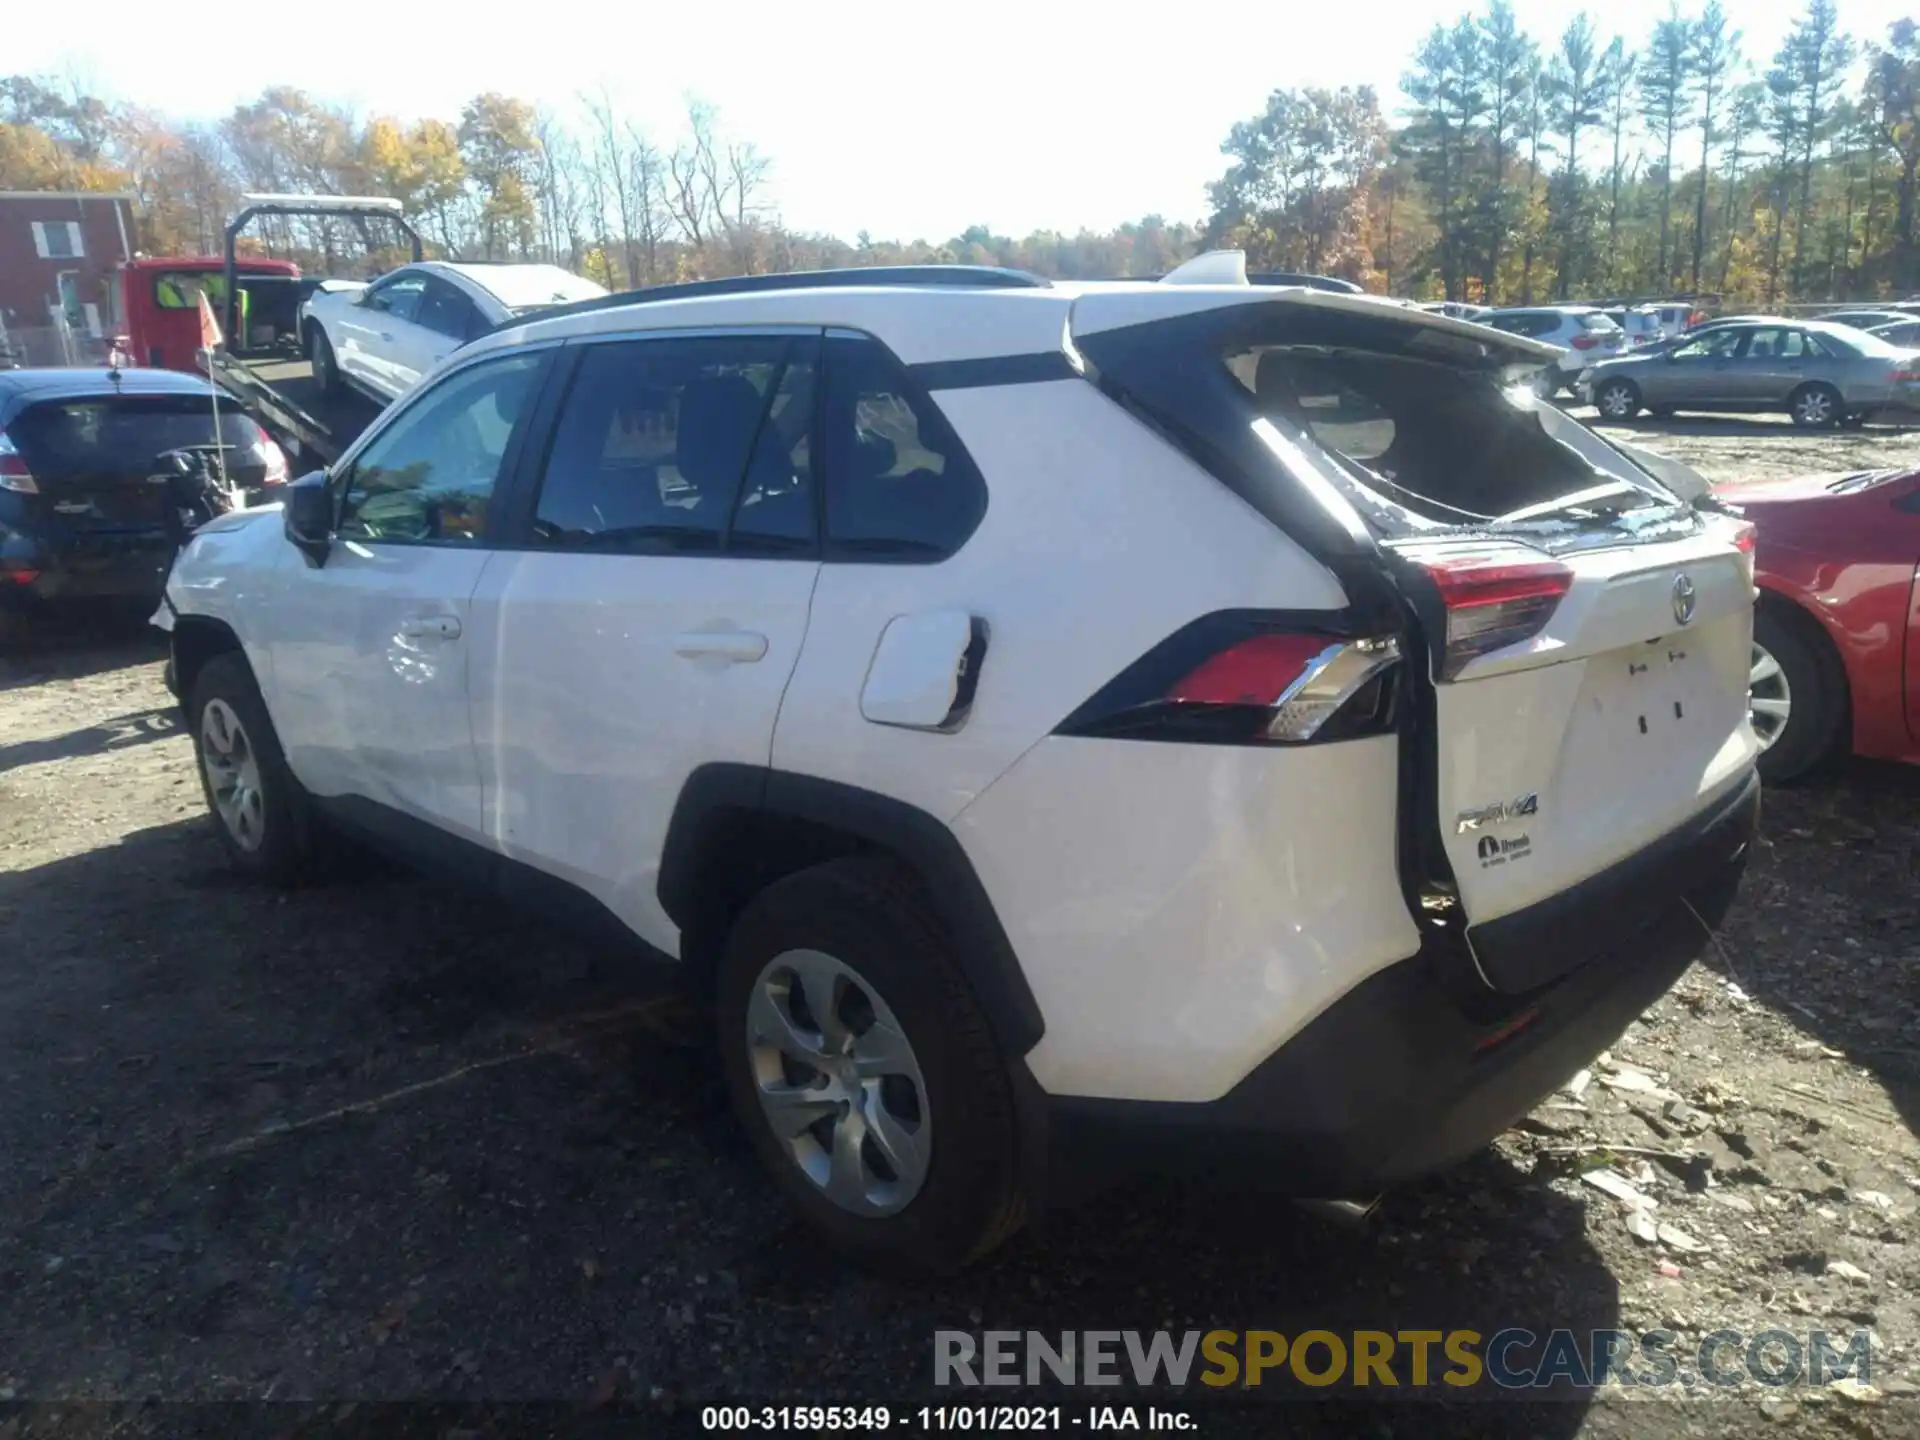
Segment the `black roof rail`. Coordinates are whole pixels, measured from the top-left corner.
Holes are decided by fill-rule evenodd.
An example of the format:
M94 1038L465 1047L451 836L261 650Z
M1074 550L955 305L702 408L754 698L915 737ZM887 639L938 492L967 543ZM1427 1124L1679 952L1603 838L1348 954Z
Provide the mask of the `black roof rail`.
M1051 282L1042 277L1012 268L938 264L852 267L753 275L658 285L540 310L528 320L544 320L661 301L767 291L874 286L999 289L1048 288Z

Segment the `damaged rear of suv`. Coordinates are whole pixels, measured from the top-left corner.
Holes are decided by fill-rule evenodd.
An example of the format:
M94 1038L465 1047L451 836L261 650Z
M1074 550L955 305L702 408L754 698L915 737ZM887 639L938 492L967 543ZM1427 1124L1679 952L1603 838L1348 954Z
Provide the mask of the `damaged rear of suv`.
M1048 1092L1049 1135L1062 1173L1089 1175L1146 1164L1255 1172L1298 1196L1360 1198L1470 1154L1603 1048L1697 956L1734 897L1760 798L1745 696L1752 614L1751 528L1683 502L1637 463L1537 398L1527 380L1543 349L1366 298L1206 288L1178 297L1090 289L1076 300L1071 338L1086 374L1144 430L1185 457L1334 574L1346 600L1337 610L1249 607L1205 616L1142 653L961 818L960 833L991 872L991 848L1039 826L1049 835L988 881L1020 891L1012 909L1040 922L1012 939L1033 972L1035 952L1084 940L1071 991L1039 984L1049 1030L1027 1062ZM1016 799L1066 745L1108 748L1099 783L1070 839L1057 791L1041 783L1031 806ZM1087 904L1096 894L1133 922L1124 939ZM1092 853L1127 878L1124 889L1086 880Z

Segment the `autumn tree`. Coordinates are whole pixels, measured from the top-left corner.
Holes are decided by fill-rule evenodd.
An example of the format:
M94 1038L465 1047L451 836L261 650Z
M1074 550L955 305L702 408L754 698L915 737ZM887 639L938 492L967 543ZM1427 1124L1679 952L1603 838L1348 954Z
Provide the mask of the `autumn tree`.
M540 169L534 110L527 102L489 91L472 99L463 109L458 134L459 153L476 196L480 248L484 259L524 257L533 251L536 220L534 197Z
M1676 139L1686 125L1692 27L1673 3L1667 16L1656 23L1638 70L1643 115L1660 153L1660 219L1657 271L1658 284L1663 288L1671 282L1673 267L1670 247L1674 156Z

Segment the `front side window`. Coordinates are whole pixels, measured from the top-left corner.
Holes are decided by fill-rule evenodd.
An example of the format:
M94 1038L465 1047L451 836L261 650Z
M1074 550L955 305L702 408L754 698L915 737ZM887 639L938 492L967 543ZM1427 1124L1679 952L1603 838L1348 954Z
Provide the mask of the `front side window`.
M979 524L988 503L984 481L939 411L912 386L901 364L879 343L864 338L832 337L827 342L826 384L821 406L820 463L824 479L829 557L852 560L933 561L952 555Z
M369 309L390 315L399 320L412 321L417 318L425 294L426 276L403 273L379 284L368 291L365 303Z
M546 355L538 352L505 356L475 364L445 378L410 404L361 451L345 479L338 533L344 538L380 542L471 544L482 538L488 505L513 433L528 404Z
M592 345L583 353L557 420L532 524L534 542L547 547L631 554L711 553L722 549L732 522L744 541L753 535L777 550L785 540L811 547L813 503L807 459L814 342L771 335L627 341Z
M1739 330L1729 329L1711 333L1676 349L1673 353L1674 360L1683 362L1730 358L1735 352L1747 333Z

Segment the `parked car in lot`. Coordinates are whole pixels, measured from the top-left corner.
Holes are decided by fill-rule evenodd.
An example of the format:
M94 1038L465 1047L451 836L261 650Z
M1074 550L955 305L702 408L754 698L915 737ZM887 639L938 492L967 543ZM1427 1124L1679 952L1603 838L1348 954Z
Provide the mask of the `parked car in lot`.
M1896 310L1872 308L1862 308L1824 313L1817 317L1821 322L1843 325L1853 329L1871 331L1881 326L1913 318Z
M459 346L504 324L528 318L547 308L605 296L605 288L556 266L540 264L491 264L424 261L397 269L366 286L331 284L314 292L302 308L302 335L318 382L327 392L348 384L383 403L398 397Z
M286 458L258 427L223 395L218 420L206 380L167 370L65 368L0 371L0 622L17 632L49 609L81 601L157 601L179 536L169 516L171 468L162 457L184 447L224 444L228 479L236 489L261 490L286 481Z
M1802 427L1818 428L1862 419L1880 410L1920 405L1920 353L1899 349L1863 332L1821 322L1765 321L1712 326L1648 352L1596 362L1578 378L1577 393L1610 421L1623 421L1649 409L1657 415L1683 410L1750 413L1787 412Z
M1769 780L1800 776L1839 752L1920 764L1920 471L1892 470L1717 486L1719 496L1747 516L1757 527L1756 580L1761 592L1756 615L1751 690L1752 725L1763 748L1759 767Z
M1541 392L1550 396L1573 386L1580 372L1596 360L1622 353L1630 349L1625 332L1602 311L1594 307L1552 306L1524 309L1500 309L1479 317L1479 323L1554 347L1558 354L1553 368L1542 371Z
M1907 317L1898 321L1872 327L1868 332L1885 343L1904 349L1920 348L1920 318Z
M1752 616L1748 526L1679 501L1609 444L1508 381L1551 349L1374 297L1220 282L1220 256L1157 283L1050 283L1008 271L937 267L750 277L629 294L485 335L378 419L329 471L296 482L281 513L216 520L182 554L161 611L216 833L242 871L283 883L311 875L330 833L359 836L675 957L710 1008L728 1089L760 1159L813 1227L850 1252L946 1269L994 1246L1043 1198L1132 1167L1259 1169L1303 1197L1361 1197L1471 1153L1612 1040L1700 951L1734 895L1758 803L1746 699Z

